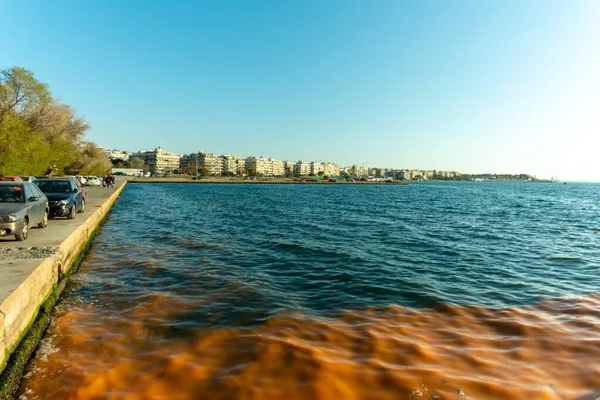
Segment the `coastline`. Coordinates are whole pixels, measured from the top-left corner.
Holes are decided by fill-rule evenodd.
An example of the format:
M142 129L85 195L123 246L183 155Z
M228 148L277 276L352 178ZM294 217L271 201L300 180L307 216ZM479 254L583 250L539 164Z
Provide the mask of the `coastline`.
M254 180L245 180L238 178L219 178L215 177L209 178L204 178L196 180L188 178L149 178L127 177L127 183L175 183L198 184L291 184L304 185L308 184L313 185L396 185L408 185L407 181L383 182L357 181L353 182L341 181L331 182L319 180L319 181L307 179L303 181L301 180L293 180L285 178L275 178L271 179L265 178L258 178Z
M211 177L195 179L184 177L152 177L148 178L142 177L123 176L130 183L175 183L198 184L300 184L323 185L402 185L432 183L517 183L540 184L562 184L566 182L553 182L542 180L504 180L500 179L496 180L477 181L469 180L439 180L435 179L427 180L397 180L392 182L374 181L352 181L338 180L334 182L330 182L326 180L317 180L309 178L257 178L253 180L242 179L238 177Z

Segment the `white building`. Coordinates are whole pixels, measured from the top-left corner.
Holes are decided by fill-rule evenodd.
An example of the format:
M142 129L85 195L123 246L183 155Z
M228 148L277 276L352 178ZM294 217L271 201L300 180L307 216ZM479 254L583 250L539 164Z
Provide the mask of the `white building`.
M118 150L104 150L110 160L115 160L128 161L132 153L130 152Z
M235 175L237 170L236 167L236 157L229 155L223 155L221 156L222 164L222 174L225 175Z
M144 150L133 153L130 158L141 158L147 165L152 173L157 173L174 172L180 168L180 159L181 157L173 152L164 150L159 147L153 150Z
M251 156L246 159L246 170L249 175L262 176L285 176L285 166L283 162L278 160L272 159L268 159L261 157L257 157Z
M323 166L320 162L316 162L312 161L310 164L310 175L318 175L319 173L324 171L324 167Z
M249 156L245 160L245 164L246 170L248 175L257 176L266 176L266 174L271 172L268 164L268 160L262 157Z
M311 171L311 163L306 161L297 161L294 167L294 175L297 176L310 175Z
M323 171L325 176L339 176L340 174L340 167L337 165L333 163L324 163L323 166Z
M294 174L295 164L297 164L293 161L284 161L284 172L285 176L293 176Z
M221 155L222 163L222 175L242 175L244 171L245 167L245 161L244 159L229 155Z
M271 175L276 177L285 176L285 165L283 161L273 159L269 159L269 160L271 164Z
M211 175L221 175L223 171L223 163L222 159L218 155L202 152L198 152L198 159L200 168L204 168L208 170Z
M364 177L368 176L369 170L368 166L364 165L354 165L352 168L352 172L354 176L360 177Z
M203 168L207 169L211 175L221 175L223 171L223 159L219 156L200 151L200 152L182 156L180 163L181 171L184 173L195 175L197 171Z

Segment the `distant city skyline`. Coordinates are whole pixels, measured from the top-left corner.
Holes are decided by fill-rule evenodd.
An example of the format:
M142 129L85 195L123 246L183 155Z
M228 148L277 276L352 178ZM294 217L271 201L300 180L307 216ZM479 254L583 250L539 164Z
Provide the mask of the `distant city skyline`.
M242 155L226 153L219 154L201 149L185 153L180 153L158 146L150 149L141 149L135 150L103 148L111 159L119 160L120 159L125 161L141 153L153 153L157 151L163 151L167 153L172 153L181 157L188 156L192 156L196 154L205 154L209 156L238 158L244 160L251 158L262 158L270 160L286 162L300 162L334 164L342 169L353 167L364 167L370 169L403 170L412 171L429 171L450 172L469 175L482 175L486 174L493 175L519 175L524 174L534 176L542 179L546 177L537 177L535 174L517 173L505 173L496 171L474 172L465 172L457 170L446 170L431 168L412 168L408 166L398 167L394 167L364 163L361 164L357 163L341 164L328 160L318 160L307 158L294 160L262 155L258 156L252 154L248 155ZM548 177L549 178L557 179L560 177ZM192 165L196 164L192 161Z
M524 173L567 180L600 181L597 152L600 145L600 2L592 0L568 2L555 0L431 2L332 0L225 2L145 2L142 8L137 2L23 2L7 0L0 18L5 34L0 49L0 67L21 66L33 71L64 102L73 106L92 125L87 138L103 147L134 151L159 147L182 154L203 150L216 154L251 155L288 160L324 160L341 165L364 164L378 167L460 171L466 173Z

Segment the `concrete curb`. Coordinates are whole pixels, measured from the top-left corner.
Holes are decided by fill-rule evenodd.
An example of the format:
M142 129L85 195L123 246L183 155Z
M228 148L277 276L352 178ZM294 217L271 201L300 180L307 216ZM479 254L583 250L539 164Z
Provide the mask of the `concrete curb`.
M59 245L60 255L40 259L18 260L2 263L5 268L13 268L21 274L25 271L29 273L25 280L8 297L0 306L0 399L10 399L16 391L24 368L47 327L51 310L61 294L58 288L63 288L71 273L76 270L95 232L106 217L117 199L127 185L126 181L121 185L80 225Z

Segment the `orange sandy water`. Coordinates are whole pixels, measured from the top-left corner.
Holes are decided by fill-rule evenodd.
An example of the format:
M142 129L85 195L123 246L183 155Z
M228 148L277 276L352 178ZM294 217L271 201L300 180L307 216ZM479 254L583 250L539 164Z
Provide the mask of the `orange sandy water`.
M111 318L111 311L81 302L58 308L55 319L22 384L19 395L27 399L426 399L595 399L600 388L600 297L557 299L536 306L506 309L449 306L420 310L395 307L348 312L336 319L317 318L300 314L276 315L258 327L242 330L226 328L194 330L194 334L183 337L169 337L169 322L184 308L194 306L173 296L148 295L117 318Z

